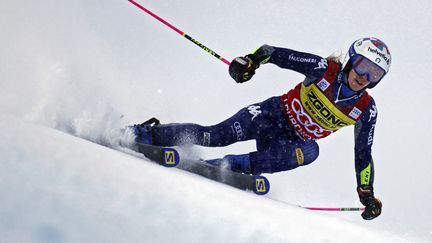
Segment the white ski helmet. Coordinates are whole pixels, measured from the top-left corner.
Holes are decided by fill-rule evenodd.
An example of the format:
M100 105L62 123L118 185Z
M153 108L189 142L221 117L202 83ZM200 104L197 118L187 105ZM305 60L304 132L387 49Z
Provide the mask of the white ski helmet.
M367 75L370 82L367 88L372 88L376 86L383 77L388 73L391 63L391 55L389 50L385 43L378 39L371 37L366 38L362 38L355 41L350 47L343 64L343 70L348 71L353 68L358 74L363 75Z

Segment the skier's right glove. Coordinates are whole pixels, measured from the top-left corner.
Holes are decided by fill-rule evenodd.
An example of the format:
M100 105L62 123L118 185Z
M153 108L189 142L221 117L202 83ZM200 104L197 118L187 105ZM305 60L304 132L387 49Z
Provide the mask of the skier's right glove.
M356 188L360 199L360 201L365 207L365 211L360 215L366 220L371 220L377 217L381 214L382 209L382 205L381 201L377 198L374 197L373 188L372 186L363 185Z
M255 59L252 54L250 54L243 57L236 57L231 63L229 67L229 73L232 78L238 83L242 83L247 81L250 80L255 73L255 71L260 65L259 61L255 60L253 59Z

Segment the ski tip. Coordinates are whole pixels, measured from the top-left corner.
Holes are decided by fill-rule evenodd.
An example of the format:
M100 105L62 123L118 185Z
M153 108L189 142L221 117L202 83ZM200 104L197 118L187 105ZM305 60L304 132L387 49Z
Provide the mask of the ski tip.
M270 190L270 184L267 178L263 176L254 176L254 183L253 190L255 194L259 195L263 195L267 194Z
M180 161L180 157L178 153L175 149L169 148L164 148L163 153L164 151L164 158L163 163L162 165L166 167L174 167L178 165Z

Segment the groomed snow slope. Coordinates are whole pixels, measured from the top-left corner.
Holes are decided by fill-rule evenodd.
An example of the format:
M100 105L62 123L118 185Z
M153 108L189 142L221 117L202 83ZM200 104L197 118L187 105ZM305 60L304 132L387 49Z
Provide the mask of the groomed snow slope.
M53 129L24 122L12 117L2 116L0 120L0 129L3 133L0 143L0 152L2 159L0 166L0 241L7 243L44 242L304 242L404 242L396 237L382 232L374 231L336 218L324 216L225 186L176 169L168 169L128 154L111 149Z

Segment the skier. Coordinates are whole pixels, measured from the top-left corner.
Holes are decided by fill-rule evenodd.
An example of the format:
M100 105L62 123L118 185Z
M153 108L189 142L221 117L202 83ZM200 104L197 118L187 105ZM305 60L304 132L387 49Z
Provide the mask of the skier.
M242 109L233 116L218 124L210 126L186 123L180 124L161 124L154 118L141 124L131 126L136 136L136 142L160 146L172 146L186 144L195 144L212 147L225 146L241 141L255 139L257 151L239 155L227 155L220 159L209 160L206 162L217 165L227 164L230 169L236 172L253 174L272 173L289 170L312 163L319 156L319 149L316 140L326 137L341 128L350 125L355 125L355 167L357 182L357 191L361 202L365 207L362 217L368 221L381 215L382 202L374 194L373 186L374 178L374 167L371 151L375 126L377 118L377 107L372 97L365 90L374 88L388 72L391 62L391 56L387 47L383 42L375 38L363 38L356 41L351 45L343 63L335 57L323 58L319 56L289 49L264 45L247 56L234 58L229 67L229 74L238 84L250 80L260 65L269 63L304 74L306 78L282 96L270 98L262 102L253 104Z

